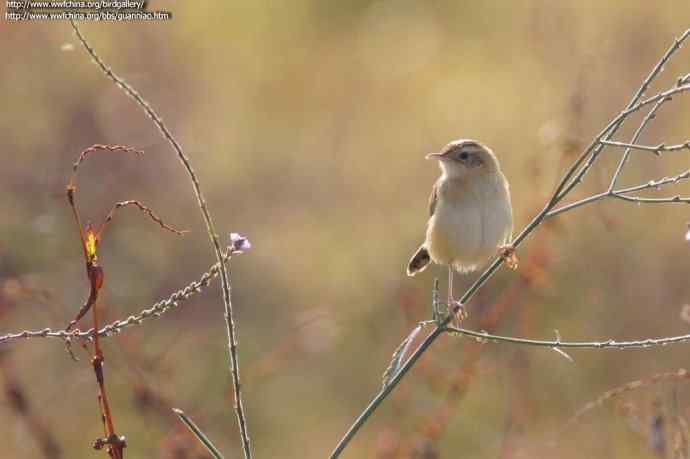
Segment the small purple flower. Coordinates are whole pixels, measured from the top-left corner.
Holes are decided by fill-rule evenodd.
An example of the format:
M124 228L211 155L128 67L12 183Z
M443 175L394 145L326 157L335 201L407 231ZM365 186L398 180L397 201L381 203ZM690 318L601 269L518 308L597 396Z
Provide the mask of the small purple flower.
M238 233L230 233L230 246L232 253L242 253L247 251L251 249L251 244L249 240L244 236Z

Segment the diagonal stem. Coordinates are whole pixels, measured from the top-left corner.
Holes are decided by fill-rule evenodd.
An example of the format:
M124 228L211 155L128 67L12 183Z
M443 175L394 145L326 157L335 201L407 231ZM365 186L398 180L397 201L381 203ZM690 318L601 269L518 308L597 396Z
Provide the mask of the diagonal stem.
M629 143L631 144L635 144L651 120L655 118L657 112L668 99L664 98L657 101L647 114L633 135ZM624 152L620 160L616 170L609 184L608 191L612 192L615 187L625 165L626 164L632 150L632 147L627 147Z

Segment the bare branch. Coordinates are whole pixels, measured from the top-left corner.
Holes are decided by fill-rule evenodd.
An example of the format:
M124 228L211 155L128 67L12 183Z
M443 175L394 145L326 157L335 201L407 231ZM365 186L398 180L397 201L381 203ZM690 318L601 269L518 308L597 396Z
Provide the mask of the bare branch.
M627 193L649 189L656 189L658 190L665 186L678 183L679 182L690 178L690 170L687 170L677 175L668 177L664 177L660 179L650 181L646 183L617 190L612 193L616 194Z
M684 197L677 195L669 197L660 198L656 198L634 197L621 194L613 194L612 196L616 198L624 200L630 202L634 202L640 204L645 203L650 204L673 203L690 203L690 198Z
M608 146L615 147L647 151L660 155L663 152L668 152L677 151L685 149L690 149L690 141L683 143L671 145L666 145L662 143L656 146L646 145L613 141L602 140L600 143Z
M690 170L687 170L682 173L671 177L665 177L634 186L623 188L609 192L602 192L560 207L552 210L548 212L547 217L552 217L564 212L592 203L596 201L610 197L619 197L624 194L650 189L660 190L664 186L675 184L684 180L690 179ZM625 198L620 198L625 200Z
M645 79L629 102L626 109L622 112L613 120L609 124L595 139L585 150L582 156L577 160L572 169L568 172L555 191L551 202L554 206L557 202L553 202L558 196L563 197L569 193L582 179L595 162L604 147L599 140L610 140L615 134L629 114L641 108L640 100L658 74L662 72L666 64L677 50L681 47L683 43L690 35L690 29L688 29L678 38L673 43ZM567 185L568 180L570 180L571 172L580 166L580 160L589 156L589 159L574 179ZM676 88L686 85L690 79L682 77L677 80ZM592 152L591 156L588 155Z
M656 346L662 346L672 344L678 344L690 342L690 334L659 338L647 338L635 340L621 341L610 339L602 341L576 342L561 341L560 339L552 340L540 340L493 335L483 331L477 331L460 328L450 327L445 327L445 330L459 334L473 337L484 342L507 343L530 346L543 347L555 349L569 348L582 349L615 349L646 348Z
M129 206L134 206L146 214L155 222L164 229L179 235L183 235L189 232L188 230L178 230L164 223L161 218L156 215L151 209L140 202L136 200L129 200L127 201L117 202L107 216L97 233L98 237L100 238L107 227L112 220L116 211L121 208Z
M220 268L217 262L196 281L191 283L182 289L175 292L166 299L158 302L123 320L117 320L103 327L97 332L100 337L109 337L122 331L126 328L138 325L150 318L156 318L176 307L182 302L197 293L210 284L211 280L219 274ZM40 338L55 338L65 340L71 338L92 338L95 334L93 328L85 331L77 329L72 331L56 330L49 328L31 331L27 330L21 332L8 334L0 336L0 344L19 339ZM226 253L223 258L226 264L231 258L233 253Z
M630 140L630 143L633 144L637 141L650 122L656 117L656 113L663 105L667 101L672 100L669 98L663 98L658 101L654 105L644 118ZM629 157L632 148L626 148L623 154L609 185L608 191L612 191L615 187L618 180Z
M95 144L83 150L80 154L77 160L73 165L73 171L76 175L78 168L85 159L91 154L97 151L105 151L114 152L118 151L127 152L133 153L139 156L143 155L145 153L143 151L129 146L123 145L115 145Z

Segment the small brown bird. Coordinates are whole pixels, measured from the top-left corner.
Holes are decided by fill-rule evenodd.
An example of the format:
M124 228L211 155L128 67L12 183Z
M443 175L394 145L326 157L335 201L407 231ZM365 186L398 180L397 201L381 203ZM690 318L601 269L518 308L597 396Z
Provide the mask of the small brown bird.
M407 274L412 277L426 268L431 261L448 267L448 306L457 306L460 311L463 306L453 299L453 270L463 273L474 271L485 263L493 255L500 253L507 258L509 266L516 265L514 250L509 244L512 238L513 222L509 185L493 152L486 146L475 140L461 139L447 144L441 152L428 154L425 158L439 160L441 175L433 187L429 202L429 215L425 240L410 260L407 269Z

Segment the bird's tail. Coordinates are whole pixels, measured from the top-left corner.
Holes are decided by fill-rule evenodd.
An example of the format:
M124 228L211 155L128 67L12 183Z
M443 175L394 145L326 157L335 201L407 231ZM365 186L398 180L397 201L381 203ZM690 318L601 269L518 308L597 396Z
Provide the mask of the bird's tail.
M407 267L407 276L413 276L422 271L427 267L431 260L428 250L422 245L415 253L410 260Z

